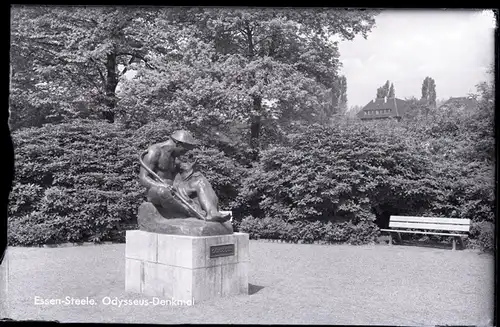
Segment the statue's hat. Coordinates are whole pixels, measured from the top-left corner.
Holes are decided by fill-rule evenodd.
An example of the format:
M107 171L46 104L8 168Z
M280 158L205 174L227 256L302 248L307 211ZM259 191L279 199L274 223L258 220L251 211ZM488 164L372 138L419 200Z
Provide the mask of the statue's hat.
M199 145L199 143L192 135L189 131L183 130L176 130L171 136L172 139L178 142L179 142L191 145Z

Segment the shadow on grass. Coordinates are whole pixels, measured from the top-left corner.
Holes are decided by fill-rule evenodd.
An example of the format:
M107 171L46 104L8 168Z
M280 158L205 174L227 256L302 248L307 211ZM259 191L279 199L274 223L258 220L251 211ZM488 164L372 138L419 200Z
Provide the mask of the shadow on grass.
M249 295L252 295L260 291L260 290L264 288L264 286L254 285L249 283L248 285L248 289Z

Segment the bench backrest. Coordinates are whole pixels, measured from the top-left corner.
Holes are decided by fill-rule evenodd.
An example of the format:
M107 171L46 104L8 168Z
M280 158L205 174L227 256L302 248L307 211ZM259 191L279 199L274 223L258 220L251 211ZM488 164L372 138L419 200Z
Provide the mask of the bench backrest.
M429 217L420 217L398 216L390 216L389 226L390 228L413 229L436 230L446 231L469 232L470 226L470 219L441 218Z

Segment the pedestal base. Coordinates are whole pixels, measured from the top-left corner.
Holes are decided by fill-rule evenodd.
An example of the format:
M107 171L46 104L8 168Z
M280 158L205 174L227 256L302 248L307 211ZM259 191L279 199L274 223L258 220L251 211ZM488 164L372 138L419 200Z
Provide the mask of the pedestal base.
M125 287L126 291L176 300L196 302L219 297L248 294L249 244L249 235L244 233L235 233L230 235L210 236L186 236L162 234L136 230L126 232L126 270Z

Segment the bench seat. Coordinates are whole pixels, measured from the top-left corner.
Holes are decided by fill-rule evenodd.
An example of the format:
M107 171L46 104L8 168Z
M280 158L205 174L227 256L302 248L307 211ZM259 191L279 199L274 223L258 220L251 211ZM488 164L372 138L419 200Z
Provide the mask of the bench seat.
M416 231L411 231L392 229L379 229L382 231L393 232L406 233L425 234L435 235L448 236L467 237L469 236L466 234L461 234L441 233L434 232Z

